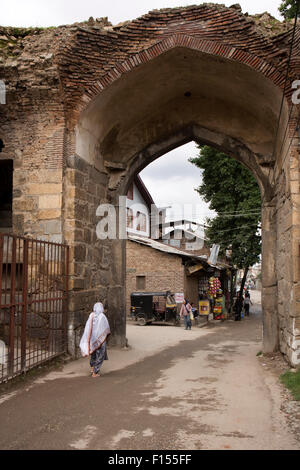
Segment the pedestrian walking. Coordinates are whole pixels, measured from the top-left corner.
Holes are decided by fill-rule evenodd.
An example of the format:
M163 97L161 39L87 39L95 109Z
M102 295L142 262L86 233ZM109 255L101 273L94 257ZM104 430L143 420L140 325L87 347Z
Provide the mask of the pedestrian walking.
M192 308L187 299L184 299L184 301L181 308L180 313L181 319L183 315L184 320L185 330L191 330L191 321L190 314L192 310Z
M103 303L99 302L94 305L93 309L86 323L84 333L80 342L80 348L83 356L86 357L90 355L90 359L91 373L93 378L100 376L100 368L104 360L108 360L107 353L107 347L106 343L110 333L110 327L107 318L104 313Z
M244 301L244 306L245 316L249 316L250 310L250 304L253 305L250 298L250 294L246 292L245 298Z

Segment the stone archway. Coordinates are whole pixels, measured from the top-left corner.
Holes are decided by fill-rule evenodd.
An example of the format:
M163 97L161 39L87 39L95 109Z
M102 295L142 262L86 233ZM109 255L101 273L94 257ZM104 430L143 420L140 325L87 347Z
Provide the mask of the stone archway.
M13 229L16 234L45 238L53 242L67 242L70 246L70 282L69 349L75 355L86 318L92 303L100 298L107 302L114 341L120 344L125 343L124 300L124 255L123 242L101 241L96 238L96 208L103 202L118 204L118 195L124 194L131 176L164 152L190 140L208 143L222 149L240 161L252 171L260 186L263 203L263 273L264 334L265 350L273 350L279 347L293 365L300 364L300 284L299 261L300 226L299 145L299 106L292 104L292 82L300 78L299 49L300 25L296 30L288 77L286 73L292 37L291 24L255 16L243 15L238 4L228 8L221 5L203 4L194 6L153 11L136 20L113 26L106 19L42 30L29 29L19 35L11 27L4 30L15 45L13 52L9 40L3 48L4 65L0 66L7 93L6 105L1 105L0 124L0 138L6 143L0 158L13 161Z
M173 37L169 40L151 47L154 57L149 50L141 52L149 59L143 64L134 56L127 60L128 67L123 63L124 74L109 72L101 81L91 91L82 98L86 105L77 122L76 131L76 158L79 165L93 166L107 181L106 191L102 198L118 207L118 196L125 194L133 175L155 159L169 150L191 140L216 146L240 161L252 171L258 182L262 193L263 259L264 349L268 352L276 350L280 341L279 337L277 265L278 243L277 216L280 211L274 181L274 166L281 155L273 153L274 142L282 89L269 78L275 74L277 82L282 80L282 76L273 69L270 76L270 67L246 53L236 55L243 58L242 63L238 60L232 60L232 48L221 49L215 45L215 50L224 52L222 57L201 50L203 43L188 48L189 38L183 36ZM113 262L114 274L109 277L109 285L104 289L114 324L115 340L120 344L124 343L125 327L124 306L124 274L125 270L124 243L118 240L108 242L99 249L106 253ZM285 100L278 139L282 142L288 119L288 105ZM263 73L256 68L268 71ZM234 75L235 83L230 80ZM210 42L205 47L212 47Z
M97 205L102 202L113 203L118 209L118 196L124 194L133 175L153 160L169 150L191 140L216 146L246 165L255 175L262 192L264 349L269 352L280 348L294 365L299 361L299 319L297 299L299 247L298 211L299 185L298 154L294 125L298 116L296 110L291 110L290 100L291 92L287 87L278 127L279 114L285 79L283 64L274 57L286 54L278 42L266 38L242 15L234 9L214 6L201 6L167 13L154 14L150 34L146 19L138 20L132 27L139 39L130 50L130 40L118 60L113 47L125 47L121 34L111 46L93 56L92 66L81 80L85 89L75 100L71 92L76 86L76 76L66 89L65 103L67 115L66 151L67 163L65 186L67 196L64 214L66 239L73 247L74 263L71 271L73 276L71 309L75 314L70 326L71 338L73 329L81 325L77 319L99 295L107 300L115 341L120 344L125 343L124 282L125 259L124 242L119 240L100 242L95 235ZM78 33L77 42L91 44L91 50L96 44L97 34L86 30ZM231 17L239 21L239 26L228 27L225 34L222 23L214 22L212 16L215 12L227 25ZM60 61L62 84L67 82L65 55ZM105 71L98 76L96 69L101 60L109 60ZM68 54L75 47L70 44ZM90 188L88 194L83 188ZM292 251L292 259L287 258Z

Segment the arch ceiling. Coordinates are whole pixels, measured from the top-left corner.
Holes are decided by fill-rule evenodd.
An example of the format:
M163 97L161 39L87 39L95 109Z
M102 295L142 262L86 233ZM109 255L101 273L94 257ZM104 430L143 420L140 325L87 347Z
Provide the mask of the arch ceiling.
M244 64L184 47L175 47L120 77L93 99L82 113L77 128L77 140L76 153L87 161L103 168L106 161L126 165L134 155L153 143L192 125L206 129L223 137L223 149L227 149L225 141L231 137L257 156L258 161L272 158L273 144L276 131L282 94L280 89L271 80ZM286 104L283 112L287 117L288 111Z
M229 8L219 5L204 4L197 6L153 11L136 20L115 26L93 23L83 27L74 28L74 34L66 40L57 57L64 97L66 122L69 130L76 133L75 150L77 154L100 170L105 168L107 162L120 168L132 163L134 156L150 145L191 126L196 126L223 136L224 140L232 138L251 152L265 175L268 167L273 167L276 160L274 140L275 136L280 145L288 122L288 109L291 92L291 83L299 70L300 28L296 32L290 73L278 135L276 135L292 30L291 26L280 23L276 26L278 34L270 33L270 29L258 26L254 18L242 14L239 6L235 5Z

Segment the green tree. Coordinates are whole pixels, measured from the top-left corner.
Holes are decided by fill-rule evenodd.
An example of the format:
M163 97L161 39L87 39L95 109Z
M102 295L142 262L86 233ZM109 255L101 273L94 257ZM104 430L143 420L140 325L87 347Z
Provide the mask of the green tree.
M291 19L295 18L297 10L297 3L298 5L298 18L300 15L299 0L283 0L281 4L278 9L283 17L287 20L287 19Z
M208 146L199 146L200 151L199 156L188 160L202 170L202 183L196 190L217 214L217 216L207 221L206 237L210 244L215 243L220 245L220 253L224 255L227 248L232 250L232 262L240 269L244 269L244 275L241 292L242 293L249 267L259 261L261 250L261 238L258 232L261 216L261 199L259 187L255 179L249 170L231 157Z

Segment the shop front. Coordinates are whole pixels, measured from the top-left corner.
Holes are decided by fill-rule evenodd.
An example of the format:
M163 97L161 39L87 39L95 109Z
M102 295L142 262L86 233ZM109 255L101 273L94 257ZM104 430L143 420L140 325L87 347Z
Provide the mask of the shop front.
M232 267L219 265L216 267L209 266L199 274L198 284L199 306L199 316L205 316L210 320L224 320L228 318L228 314L230 310L230 298L232 271Z

